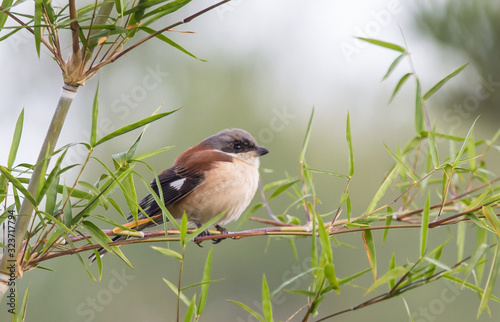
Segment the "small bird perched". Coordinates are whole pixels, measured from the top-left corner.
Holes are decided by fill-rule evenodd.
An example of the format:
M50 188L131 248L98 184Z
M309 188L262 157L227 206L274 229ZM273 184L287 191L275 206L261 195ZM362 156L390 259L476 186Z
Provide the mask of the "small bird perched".
M166 207L174 218L179 219L186 213L188 220L199 228L205 223L219 214L226 212L214 226L222 233L227 233L226 229L220 226L238 219L251 201L258 187L259 177L258 169L260 162L259 157L269 153L267 149L259 147L252 135L242 129L227 129L207 138L198 144L186 150L176 159L173 166L165 170L158 176ZM163 223L162 211L151 194L142 199L139 205L146 214L139 212L138 221L134 222L132 214L127 218L132 224L125 225L139 231L151 226ZM155 193L159 192L156 180L152 180L151 186ZM113 241L126 239L128 236L116 236ZM101 247L98 251L102 257L107 251ZM91 255L91 261L95 261L95 255ZM209 231L204 231L202 235L207 235ZM213 242L218 243L222 239L218 239Z

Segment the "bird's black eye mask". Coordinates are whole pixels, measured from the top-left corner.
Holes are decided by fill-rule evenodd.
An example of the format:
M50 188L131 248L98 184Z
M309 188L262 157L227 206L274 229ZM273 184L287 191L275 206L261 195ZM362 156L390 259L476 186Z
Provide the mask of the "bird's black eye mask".
M255 150L256 149L255 145L251 142L247 140L235 140L228 142L227 145L222 148L221 151L229 153L243 153Z

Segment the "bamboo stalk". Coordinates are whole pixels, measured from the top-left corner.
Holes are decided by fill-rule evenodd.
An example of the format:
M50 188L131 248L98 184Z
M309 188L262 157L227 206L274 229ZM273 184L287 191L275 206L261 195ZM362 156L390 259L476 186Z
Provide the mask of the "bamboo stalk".
M44 158L53 152L57 142L68 111L77 92L77 87L72 86L65 84L62 89L59 101L41 149L27 189L32 196L36 196L37 189L41 176L45 175L42 171ZM26 197L22 203L16 223L15 228L15 232L14 253L5 253L0 263L0 301L8 288L8 284L11 273L12 264L16 261L24 241L25 236L34 211L36 207ZM15 276L19 273L16 271ZM18 270L15 266L14 270Z

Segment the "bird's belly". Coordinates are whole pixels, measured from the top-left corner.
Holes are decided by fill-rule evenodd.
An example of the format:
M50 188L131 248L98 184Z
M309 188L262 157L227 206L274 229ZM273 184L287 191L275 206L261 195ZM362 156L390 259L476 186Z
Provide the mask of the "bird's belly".
M222 163L218 166L217 173L221 174L215 178L211 178L196 188L196 193L190 194L183 199L181 205L176 204L170 205L169 210L173 216L180 219L185 211L190 221L196 223L203 224L223 212L226 212L217 223L222 225L237 219L242 213L251 201L258 187L258 172L257 167L238 160L232 163L228 162Z

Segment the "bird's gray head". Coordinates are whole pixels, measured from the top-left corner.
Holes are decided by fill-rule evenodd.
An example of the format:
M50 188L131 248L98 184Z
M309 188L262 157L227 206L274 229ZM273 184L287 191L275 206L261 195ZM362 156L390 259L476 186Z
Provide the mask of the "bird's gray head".
M263 147L259 147L256 141L250 133L241 129L227 129L205 139L202 143L203 145L212 149L219 150L228 153L236 154L243 153L252 152L253 155L257 157L267 154L269 151Z

